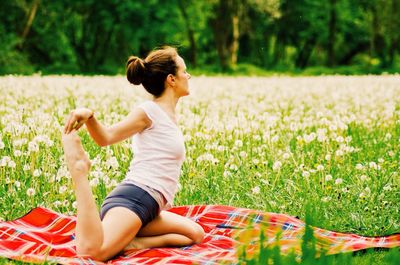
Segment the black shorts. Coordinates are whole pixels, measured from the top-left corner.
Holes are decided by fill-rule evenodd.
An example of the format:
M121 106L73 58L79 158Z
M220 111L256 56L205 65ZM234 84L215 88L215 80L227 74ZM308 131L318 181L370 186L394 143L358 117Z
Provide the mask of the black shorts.
M106 198L101 206L100 215L101 221L109 209L116 207L124 207L132 211L139 217L142 222L142 227L146 226L150 222L158 215L159 210L159 206L155 199L147 192L141 188L131 183L120 183Z

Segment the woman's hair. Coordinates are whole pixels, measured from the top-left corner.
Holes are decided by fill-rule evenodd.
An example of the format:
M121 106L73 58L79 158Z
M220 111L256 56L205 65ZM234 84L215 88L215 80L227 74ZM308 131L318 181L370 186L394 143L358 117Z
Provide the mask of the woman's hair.
M176 57L178 56L177 52L175 48L168 46L166 46L159 49L154 50L148 54L148 55L144 60L136 56L129 56L126 66L127 67L126 72L128 81L134 85L138 85L142 84L147 91L156 97L159 97L165 91L164 83L168 75L171 74L176 75L177 71Z

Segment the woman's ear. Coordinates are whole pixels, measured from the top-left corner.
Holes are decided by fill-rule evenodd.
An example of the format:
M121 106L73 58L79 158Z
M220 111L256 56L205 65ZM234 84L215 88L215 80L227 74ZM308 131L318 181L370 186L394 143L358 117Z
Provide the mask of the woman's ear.
M169 74L166 79L166 82L169 86L174 87L175 85L175 76L171 74Z

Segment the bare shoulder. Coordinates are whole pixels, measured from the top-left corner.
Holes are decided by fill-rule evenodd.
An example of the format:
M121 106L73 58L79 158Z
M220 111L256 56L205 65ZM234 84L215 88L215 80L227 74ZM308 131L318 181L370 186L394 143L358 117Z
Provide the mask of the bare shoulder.
M140 126L142 130L144 130L152 126L152 121L148 115L144 110L142 107L138 106L136 107L134 107L128 115L127 117L131 122L142 126Z

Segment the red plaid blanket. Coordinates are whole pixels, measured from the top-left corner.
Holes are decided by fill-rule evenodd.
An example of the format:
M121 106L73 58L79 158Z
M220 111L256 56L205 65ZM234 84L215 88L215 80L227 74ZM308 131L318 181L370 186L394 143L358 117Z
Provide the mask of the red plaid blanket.
M281 233L279 243L284 253L293 248L298 254L301 244L301 238L304 233L305 223L293 217L286 215L226 206L183 206L169 209L173 212L188 217L197 222L205 229L206 236L201 244L180 248L160 248L141 250L131 250L107 263L112 264L218 264L222 262L227 265L237 263L236 249L241 246L246 246L246 250L250 252L256 251L255 242L259 241L261 229L268 236L268 243L273 244L277 233ZM0 223L0 256L30 262L42 262L46 260L63 264L104 264L76 256L73 238L75 223L75 217L61 214L48 209L38 207L34 209L24 216L15 220ZM365 237L356 235L333 232L313 227L318 249L324 249L330 254L353 251L376 247L385 248L400 247L400 234L383 237Z

